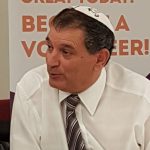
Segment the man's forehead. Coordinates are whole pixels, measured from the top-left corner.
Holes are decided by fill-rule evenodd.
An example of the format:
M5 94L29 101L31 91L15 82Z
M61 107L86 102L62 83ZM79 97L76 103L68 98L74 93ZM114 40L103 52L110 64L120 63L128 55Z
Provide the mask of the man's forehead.
M61 30L59 28L58 30L53 27L55 26L51 26L49 33L46 39L47 40L52 42L56 42L59 43L57 42L63 43L76 45L84 39L83 37L83 33L82 30L76 29L70 29L72 28L64 29Z
M52 25L50 25L50 30L49 34L52 34L50 33L55 34L59 34L70 35L74 36L75 35L80 36L78 35L82 36L84 35L84 33L83 35L84 31L78 28L64 27L65 28L57 27L56 28ZM71 34L74 33L76 34Z

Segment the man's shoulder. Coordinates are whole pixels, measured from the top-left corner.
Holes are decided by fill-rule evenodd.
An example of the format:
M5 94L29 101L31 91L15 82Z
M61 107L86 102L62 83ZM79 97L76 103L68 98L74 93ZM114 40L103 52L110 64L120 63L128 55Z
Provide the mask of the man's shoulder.
M106 67L107 75L107 85L115 89L117 89L123 92L128 92L126 93L134 94L140 96L145 96L145 97L150 99L150 81L143 76L123 66L119 64L114 62L110 62L108 66Z
M48 75L47 71L46 64L43 64L43 65L36 67L30 70L24 74L24 75L19 82L20 83L26 81L32 81L37 80L38 82L42 82L44 80L48 79ZM30 79L32 80L29 80Z
M44 83L44 82L48 82L48 75L47 71L46 64L39 66L30 70L26 73L24 75L21 79L17 84L17 87L22 89L28 96L30 96L38 90L39 90Z

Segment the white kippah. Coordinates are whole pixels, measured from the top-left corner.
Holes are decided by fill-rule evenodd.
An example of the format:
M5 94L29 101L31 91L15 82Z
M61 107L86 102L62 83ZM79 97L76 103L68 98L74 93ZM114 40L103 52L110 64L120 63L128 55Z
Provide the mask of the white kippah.
M114 34L114 29L110 21L107 16L102 13L98 12L97 13L97 9L86 6L74 6L73 8L78 11L79 11L89 16L90 17L91 17L107 26Z

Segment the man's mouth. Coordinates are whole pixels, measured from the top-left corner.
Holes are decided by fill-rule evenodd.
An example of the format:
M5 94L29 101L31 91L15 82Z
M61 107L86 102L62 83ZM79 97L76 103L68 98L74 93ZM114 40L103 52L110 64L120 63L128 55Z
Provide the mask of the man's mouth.
M62 75L63 74L55 73L50 73L49 76L51 79L57 79L61 77Z

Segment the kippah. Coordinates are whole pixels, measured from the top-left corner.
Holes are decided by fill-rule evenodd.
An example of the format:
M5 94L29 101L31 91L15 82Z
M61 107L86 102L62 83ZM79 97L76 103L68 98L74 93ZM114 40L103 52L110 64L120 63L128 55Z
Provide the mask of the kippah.
M97 11L97 9L86 6L74 6L73 8L76 10L81 12L87 15L92 18L93 18L98 21L102 23L106 26L114 33L114 29L110 21L106 15L102 13Z

